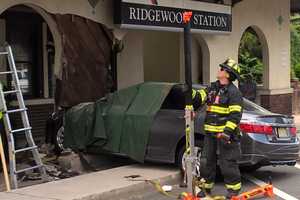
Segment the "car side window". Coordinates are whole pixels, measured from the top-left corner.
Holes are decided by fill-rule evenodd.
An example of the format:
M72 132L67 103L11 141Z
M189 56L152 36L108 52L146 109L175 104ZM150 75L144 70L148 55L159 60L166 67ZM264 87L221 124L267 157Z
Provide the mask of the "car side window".
M161 109L165 109L180 110L184 110L185 106L185 96L184 94L182 85L179 84L174 86L173 87L165 99L161 107Z

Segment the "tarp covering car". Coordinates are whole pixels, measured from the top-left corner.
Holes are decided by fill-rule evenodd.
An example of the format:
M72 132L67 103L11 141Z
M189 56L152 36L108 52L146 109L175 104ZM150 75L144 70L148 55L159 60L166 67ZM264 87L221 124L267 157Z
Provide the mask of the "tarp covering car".
M93 151L95 153L105 151L124 154L137 161L144 162L144 158L145 154L151 126L155 115L158 111L174 84L170 83L156 83L151 82L140 84L121 90L109 95L105 99L101 99L94 103L86 103L80 104L72 108L66 113L65 120L65 132L64 145L75 150Z

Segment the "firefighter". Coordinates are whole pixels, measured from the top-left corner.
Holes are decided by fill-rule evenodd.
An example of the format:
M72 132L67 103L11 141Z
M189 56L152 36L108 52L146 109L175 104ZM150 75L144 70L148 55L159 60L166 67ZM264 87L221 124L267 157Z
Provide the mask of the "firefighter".
M220 68L217 76L218 80L216 82L212 82L206 89L197 90L193 90L193 103L196 108L205 103L206 103L207 107L204 127L205 133L203 149L200 160L201 164L200 171L201 177L205 179L204 188L198 193L198 197L205 197L206 195L211 193L211 189L213 188L216 174L217 156L217 148L219 153L218 157L221 170L227 190L226 198L230 200L232 196L237 196L241 188L241 177L238 164L237 162L240 156L240 139L239 124L242 114L242 96L239 90L233 83L236 79L239 79L240 69L237 63L232 59L227 59L224 63L220 64ZM217 136L223 136L220 138Z

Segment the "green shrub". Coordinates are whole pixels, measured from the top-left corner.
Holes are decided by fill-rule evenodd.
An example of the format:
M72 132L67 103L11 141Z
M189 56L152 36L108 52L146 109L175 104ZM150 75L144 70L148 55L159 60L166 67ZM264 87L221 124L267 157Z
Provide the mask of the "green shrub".
M300 63L300 34L298 28L297 30L297 26L292 24L291 27L291 65L292 69L296 70L296 65ZM298 75L297 77L299 78Z
M295 64L294 70L293 70L295 74L296 78L300 79L300 63L296 63L298 64Z
M241 81L252 80L253 80L258 84L262 84L263 65L260 59L251 56L250 53L246 52L244 54L240 54L239 57L239 63L241 70Z
M241 41L239 48L239 62L241 69L241 81L247 81L252 80L256 82L258 84L262 84L263 69L262 58L262 46L256 33L252 28L248 28L243 35Z

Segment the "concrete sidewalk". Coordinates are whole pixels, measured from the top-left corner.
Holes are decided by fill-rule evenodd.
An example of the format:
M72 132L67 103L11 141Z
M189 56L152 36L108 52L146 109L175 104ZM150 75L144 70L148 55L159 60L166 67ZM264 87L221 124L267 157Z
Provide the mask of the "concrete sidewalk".
M124 178L125 176L136 175L140 175L141 177L135 179L140 180L146 179L155 180L159 180L161 184L172 183L179 180L180 174L178 170L174 167L168 166L152 166L146 165L133 165L120 167L79 176L54 182L51 182L39 185L32 186L16 190L12 192L6 192L0 193L0 199L7 200L102 200L123 198L133 193L149 189L154 186L143 181L134 181Z

